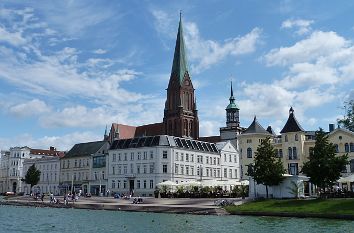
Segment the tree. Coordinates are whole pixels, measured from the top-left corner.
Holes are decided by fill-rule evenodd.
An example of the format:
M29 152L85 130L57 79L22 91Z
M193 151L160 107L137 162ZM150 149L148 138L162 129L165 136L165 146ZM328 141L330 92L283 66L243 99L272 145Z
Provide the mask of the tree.
M255 157L253 166L249 166L249 170L248 175L252 177L258 184L262 184L266 186L266 194L268 199L268 186L279 185L284 179L283 175L285 172L282 162L279 157L277 158L275 149L270 143L270 137L265 138L258 147L255 153Z
M345 114L346 114L343 119L338 119L337 122L339 125L349 130L354 132L354 100L350 100L349 102L345 102L344 108L346 112Z
M40 179L41 171L38 170L35 166L35 164L34 164L30 166L25 176L24 180L26 184L30 184L31 188L31 191L33 186L37 185Z
M335 145L329 142L327 134L320 127L320 131L316 131L316 140L314 148L309 156L309 160L303 164L301 172L305 174L310 177L310 182L316 185L323 190L327 187L333 186L340 176L340 174L343 169L348 162L348 155L336 156L336 152Z

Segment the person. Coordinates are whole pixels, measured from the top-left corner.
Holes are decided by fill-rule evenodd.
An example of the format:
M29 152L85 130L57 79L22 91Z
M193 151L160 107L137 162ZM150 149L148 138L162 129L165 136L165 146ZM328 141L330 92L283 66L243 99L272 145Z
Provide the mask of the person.
M43 203L44 197L45 196L43 192L41 196L41 200Z
M50 193L50 203L54 203L54 197L53 193Z
M64 205L67 205L67 194L65 192L64 197Z

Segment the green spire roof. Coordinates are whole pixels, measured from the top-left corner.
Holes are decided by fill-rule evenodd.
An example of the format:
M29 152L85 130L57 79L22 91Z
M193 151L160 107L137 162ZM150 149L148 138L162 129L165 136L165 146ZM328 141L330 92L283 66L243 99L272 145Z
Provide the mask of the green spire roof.
M235 96L234 98L233 93L232 80L231 82L231 92L230 99L229 97L230 102L226 109L226 110L231 109L235 109L239 110L239 108L235 102Z
M180 18L178 31L175 48L173 63L171 74L171 77L176 77L179 81L180 85L181 84L184 78L185 73L188 72L188 65L186 57L186 52L183 35L183 29L182 24L181 15L180 13Z

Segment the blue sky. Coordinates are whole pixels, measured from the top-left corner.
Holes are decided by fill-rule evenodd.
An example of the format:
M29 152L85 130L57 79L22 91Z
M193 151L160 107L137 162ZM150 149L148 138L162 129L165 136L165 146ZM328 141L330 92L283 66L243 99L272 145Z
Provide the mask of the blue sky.
M184 33L192 79L196 92L200 123L200 135L205 136L218 134L219 128L225 126L225 108L228 103L230 80L233 80L236 100L240 108L241 126L248 127L255 114L264 128L271 124L278 133L286 122L290 106L294 107L296 116L305 130L315 130L319 127L328 128L328 124L343 116L343 102L354 98L354 15L354 2L342 0L340 4L332 1L133 1L5 1L0 3L0 149L7 149L12 146L28 146L38 148L46 148L52 145L62 150L68 150L76 143L101 139L106 125L116 122L134 125L161 122L167 86L171 69L180 9L183 13Z

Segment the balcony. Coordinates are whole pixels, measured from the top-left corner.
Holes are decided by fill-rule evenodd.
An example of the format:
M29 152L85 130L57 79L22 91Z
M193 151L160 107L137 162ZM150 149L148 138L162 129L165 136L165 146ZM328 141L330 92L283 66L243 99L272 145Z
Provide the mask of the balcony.
M125 174L123 175L127 178L135 178L136 176L136 174L134 173L128 173L130 174Z

